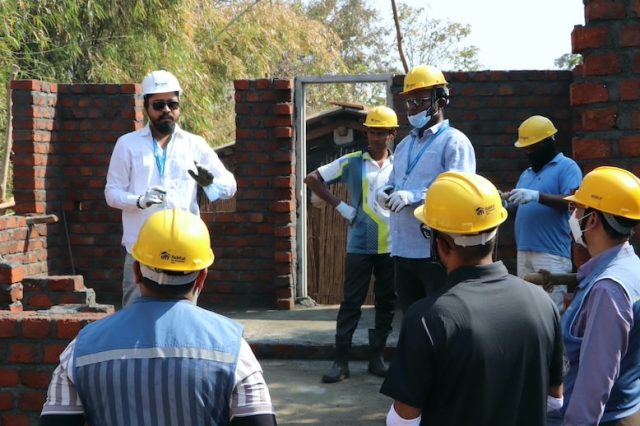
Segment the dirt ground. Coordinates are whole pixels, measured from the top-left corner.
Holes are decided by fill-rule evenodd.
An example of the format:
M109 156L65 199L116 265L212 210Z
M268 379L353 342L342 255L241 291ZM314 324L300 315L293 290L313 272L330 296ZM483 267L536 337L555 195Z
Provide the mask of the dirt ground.
M260 360L276 411L278 425L383 425L391 400L378 392L383 380L366 372L367 361L349 362L351 377L339 383L325 384L320 381L322 374L330 367L331 361L293 360Z

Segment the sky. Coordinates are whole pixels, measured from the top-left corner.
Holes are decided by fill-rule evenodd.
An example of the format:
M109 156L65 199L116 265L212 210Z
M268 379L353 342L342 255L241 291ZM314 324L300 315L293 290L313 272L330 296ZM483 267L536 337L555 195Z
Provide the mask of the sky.
M471 33L467 44L479 47L479 61L483 65L482 69L499 70L543 70L556 68L553 61L566 53L571 53L571 33L575 25L584 25L584 7L581 0L419 0L396 0L397 3L407 3L415 7L426 7L434 18L471 25ZM384 17L392 23L391 0L372 0L372 4L382 12Z

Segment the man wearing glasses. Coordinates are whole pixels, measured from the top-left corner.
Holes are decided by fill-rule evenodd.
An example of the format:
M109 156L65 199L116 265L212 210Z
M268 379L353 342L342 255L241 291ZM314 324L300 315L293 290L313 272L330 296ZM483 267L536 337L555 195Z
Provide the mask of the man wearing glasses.
M105 191L107 205L122 210L123 235L122 243L126 251L123 273L123 290L122 307L128 306L141 293L134 279L131 249L146 218L158 210L168 208L179 208L197 215L199 211L196 197L198 184L202 187L209 200L229 199L235 194L237 187L234 175L227 170L213 150L202 137L182 130L177 123L180 116L180 97L182 90L177 78L166 70L157 70L146 75L142 83L142 92L148 123L144 128L121 136L117 141L110 160Z
M432 293L441 286L445 273L439 265L428 261L431 255L430 250L419 231L420 223L413 215L413 210L423 202L430 185L439 174L449 171L475 172L475 153L470 141L463 133L449 125L449 121L444 118L444 109L449 102L448 84L440 70L430 65L420 65L410 70L404 81L404 90L401 94L405 99L409 122L413 128L397 147L394 153L394 167L387 186L378 191L378 202L390 208L390 229L392 244L391 252L395 266L395 280L399 303L403 313L415 301Z
M572 211L569 221L572 236L576 243L586 248L592 257L578 269L577 276L579 283L574 296L562 319L562 331L568 367L564 383L564 408L549 414L548 425L583 425L628 426L640 424L640 261L629 241L634 229L640 222L640 179L630 172L616 167L602 166L588 173L574 195L567 197Z
M571 239L569 232L566 196L573 193L580 184L582 177L581 170L574 160L566 157L556 149L554 136L558 131L549 119L538 114L523 121L518 130L518 139L514 146L525 151L531 165L521 174L515 189L511 190L508 196L509 207L517 208L515 223L515 234L517 249L517 273L520 278L527 274L537 272L542 269L552 273L568 273L572 272L571 249ZM564 312L564 297L567 292L566 286L555 286L551 296L560 312Z

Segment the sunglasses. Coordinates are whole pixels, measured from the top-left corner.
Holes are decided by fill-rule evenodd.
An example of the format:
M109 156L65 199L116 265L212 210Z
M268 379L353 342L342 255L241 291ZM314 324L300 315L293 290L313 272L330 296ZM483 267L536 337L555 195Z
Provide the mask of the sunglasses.
M411 108L417 108L423 106L431 106L432 104L432 98L430 97L426 97L422 98L410 98L405 100L406 107L410 109Z
M169 102L161 101L156 101L151 104L153 109L156 111L160 111L164 110L165 106L168 106L169 109L173 111L179 109L180 105L179 101L167 101Z

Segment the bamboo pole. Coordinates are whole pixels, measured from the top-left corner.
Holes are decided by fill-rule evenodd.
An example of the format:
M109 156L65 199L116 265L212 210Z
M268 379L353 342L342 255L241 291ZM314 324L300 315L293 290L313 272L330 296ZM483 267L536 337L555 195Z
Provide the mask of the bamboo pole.
M12 146L12 105L11 86L11 82L16 79L18 73L20 68L14 63L7 86L7 123L5 144L4 155L4 159L2 167L0 170L0 203L5 201L11 156Z

